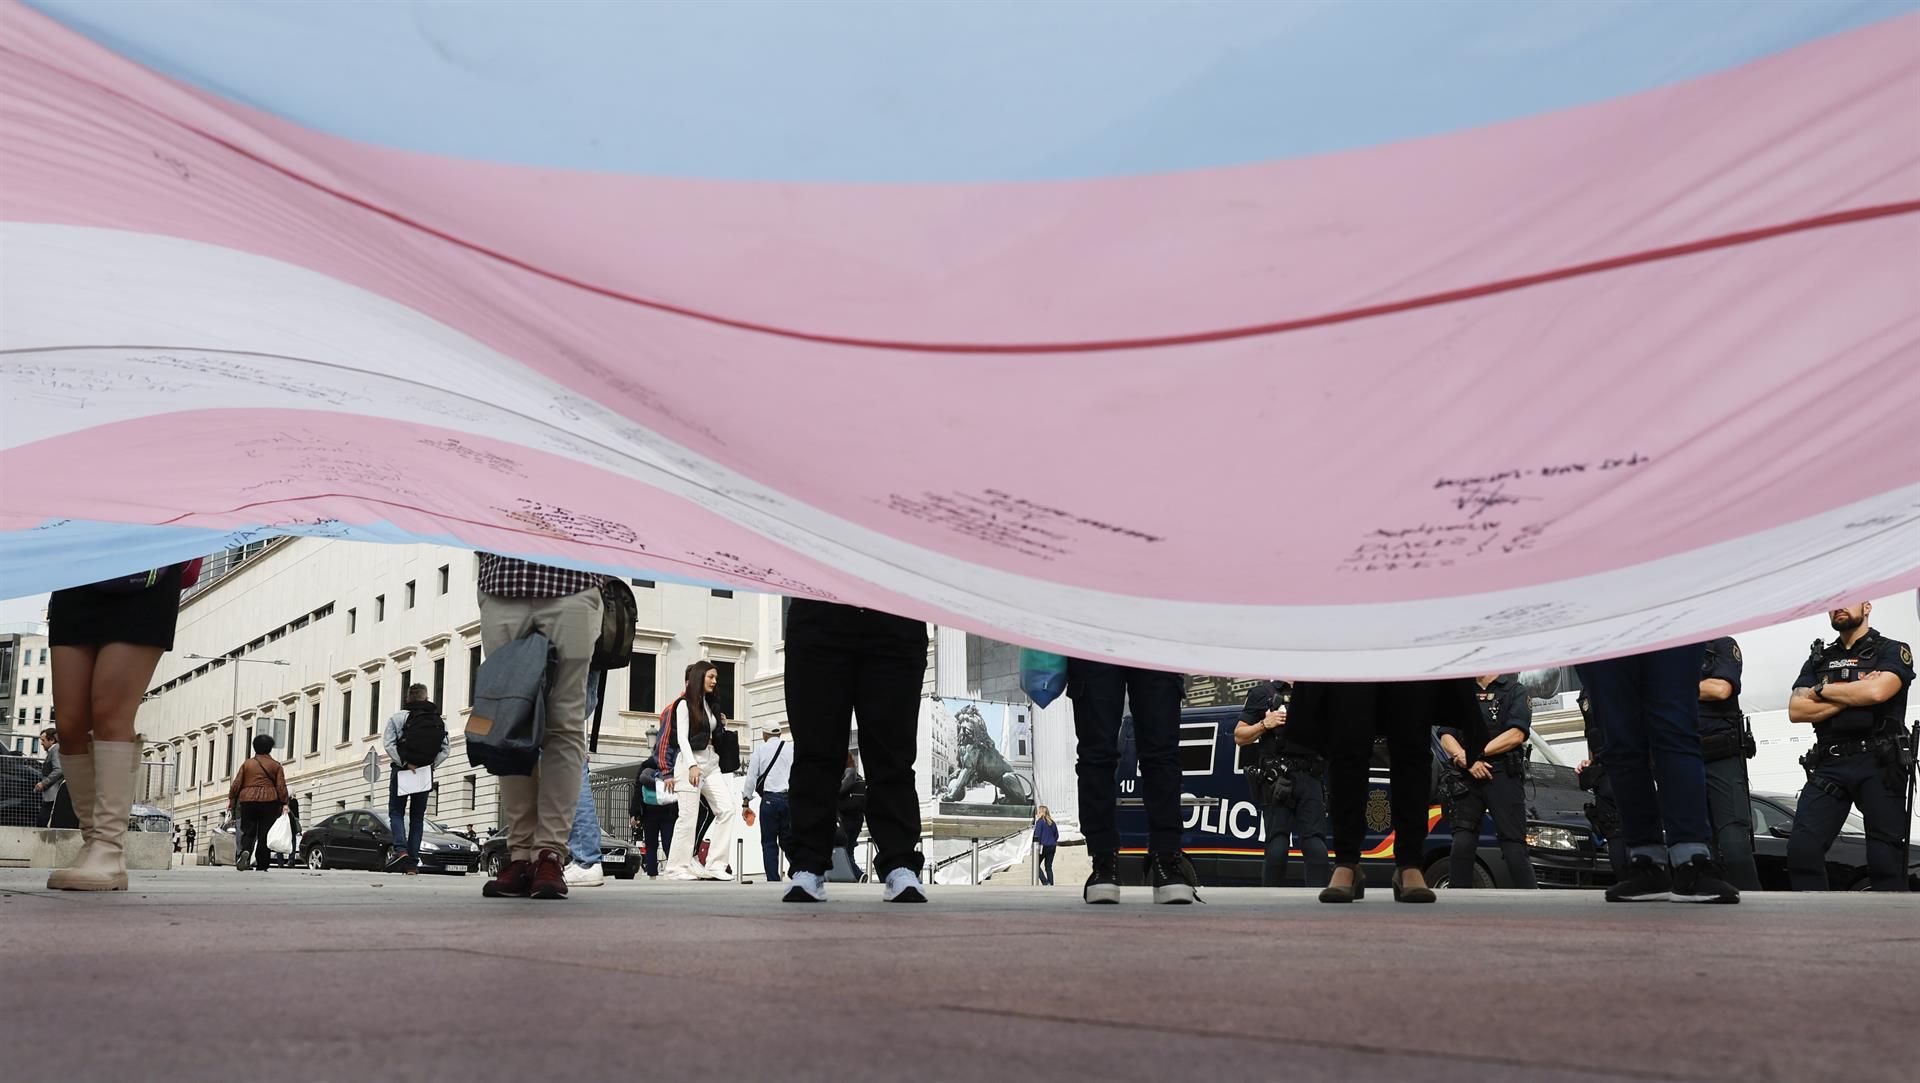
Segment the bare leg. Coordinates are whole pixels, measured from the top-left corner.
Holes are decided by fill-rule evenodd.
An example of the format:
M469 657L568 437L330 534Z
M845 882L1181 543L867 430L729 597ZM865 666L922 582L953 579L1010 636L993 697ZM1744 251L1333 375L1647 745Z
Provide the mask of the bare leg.
M93 726L92 709L92 689L98 648L93 646L54 646L51 651L55 727L62 756L89 753Z
M135 721L138 708L164 650L157 646L110 643L99 648L92 674L91 699L91 727L94 740L131 743L135 737Z

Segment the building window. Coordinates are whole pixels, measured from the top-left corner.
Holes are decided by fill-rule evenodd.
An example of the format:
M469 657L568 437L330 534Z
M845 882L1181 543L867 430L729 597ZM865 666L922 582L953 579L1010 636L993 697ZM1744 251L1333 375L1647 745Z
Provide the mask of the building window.
M321 722L321 704L317 699L311 704L310 713L309 754L316 754L319 750Z
M193 781L198 779L198 743L195 741L190 750L190 762L189 781Z
M402 706L406 704L412 685L412 670L401 670L399 688Z
M628 669L629 701L627 710L635 712L650 713L658 711L662 705L658 699L656 655L644 652L632 652Z
M290 711L286 719L286 735L284 743L278 751L289 759L296 753L297 713Z
M465 809L470 812L477 808L477 777L471 774L464 777L465 791Z
M384 621L384 614L385 600L384 595L375 597L374 618L377 623Z
M25 696L30 694L31 678L27 678L23 677L20 691L20 695Z
M351 689L343 687L341 693L340 742L344 744L351 740Z
M416 603L416 581L408 581L405 585L405 602L407 610L415 607Z
M36 678L36 682L35 695L45 694L45 678Z
M477 676L482 660L482 646L475 645L470 648L469 657L469 708L476 703Z
M375 680L370 683L370 693L368 703L368 736L379 734L379 722L381 681Z
M357 608L348 608L347 615L348 631L350 635L357 631Z
M48 664L48 648L40 648L38 656L38 664L43 666Z
M444 565L439 568L437 574L438 592L441 596L449 593L450 585L450 565Z
M645 589L653 589L656 585L655 580L634 578L629 580L633 587Z
M33 721L35 725L39 725L42 721L42 708L36 706L33 710Z
M736 717L734 703L735 663L730 661L713 661L712 663L719 672L714 697L725 717L732 719Z
M444 687L445 657L437 657L433 660L432 671L432 696L434 704L438 707L444 704L443 693Z
M234 772L234 731L229 727L225 733L225 775L231 777Z
M709 592L713 598L730 599L735 596L733 590L713 589Z
M213 736L209 736L207 742L207 757L209 770L207 780L210 784L214 780L216 764L215 743Z

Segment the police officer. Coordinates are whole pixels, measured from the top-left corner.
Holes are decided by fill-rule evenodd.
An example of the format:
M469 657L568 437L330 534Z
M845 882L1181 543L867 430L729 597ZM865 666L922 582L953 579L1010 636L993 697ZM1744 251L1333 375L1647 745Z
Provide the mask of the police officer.
M1284 886L1290 847L1299 847L1305 867L1305 885L1313 889L1328 886L1331 868L1327 838L1326 759L1303 737L1290 735L1287 728L1288 703L1291 697L1291 683L1273 680L1252 689L1233 732L1236 746L1257 746L1245 756L1252 798L1261 808L1264 826L1265 854L1262 877L1264 887Z
M1830 643L1815 642L1789 702L1789 721L1814 725L1816 745L1801 761L1809 777L1799 799L1788 847L1789 880L1794 890L1826 890L1829 886L1825 857L1851 808L1858 805L1866 824L1868 866L1873 891L1906 891L1907 775L1905 721L1908 690L1915 674L1912 647L1869 628L1870 601L1830 611L1830 625L1840 635Z
M1442 752L1453 774L1448 791L1452 840L1449 887L1466 889L1474 885L1473 870L1483 817L1490 814L1513 887L1531 889L1538 887L1524 841L1527 818L1525 801L1526 743L1530 731L1531 705L1525 690L1515 675L1485 675L1477 678L1480 724L1465 731L1448 727L1436 727Z
M1583 691L1577 701L1583 722L1583 730L1588 752L1576 771L1580 788L1593 794L1595 799L1584 807L1584 811L1598 836L1607 842L1609 859L1616 882L1624 880L1628 872L1629 848L1623 836L1623 825L1611 782L1604 768L1605 732L1592 717L1590 697Z
M1760 886L1753 851L1747 760L1755 751L1739 701L1743 666L1739 646L1732 637L1722 637L1707 643L1699 685L1699 727L1714 848L1725 879L1741 890L1758 890Z

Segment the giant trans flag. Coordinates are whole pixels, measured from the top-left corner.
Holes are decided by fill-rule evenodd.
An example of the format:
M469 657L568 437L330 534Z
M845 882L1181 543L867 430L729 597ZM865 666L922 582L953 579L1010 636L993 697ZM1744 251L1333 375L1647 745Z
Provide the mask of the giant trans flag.
M1694 0L1686 3L1350 2L249 3L39 0L0 8L0 596L51 589L275 534L433 541L583 566L876 606L1056 650L1188 670L1336 678L1491 672L1698 639L1920 584L1920 14L1906 1Z

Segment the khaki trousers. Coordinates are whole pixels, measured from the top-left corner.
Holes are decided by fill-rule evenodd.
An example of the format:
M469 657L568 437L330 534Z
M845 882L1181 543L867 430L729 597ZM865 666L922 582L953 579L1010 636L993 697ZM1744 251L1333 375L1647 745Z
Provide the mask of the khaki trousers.
M579 794L582 761L586 755L587 671L601 627L602 598L597 588L562 597L524 598L479 594L482 645L488 654L535 630L547 636L559 657L546 700L545 738L539 763L531 776L500 776L500 798L506 817L510 860L531 860L539 850L552 849L564 857Z

